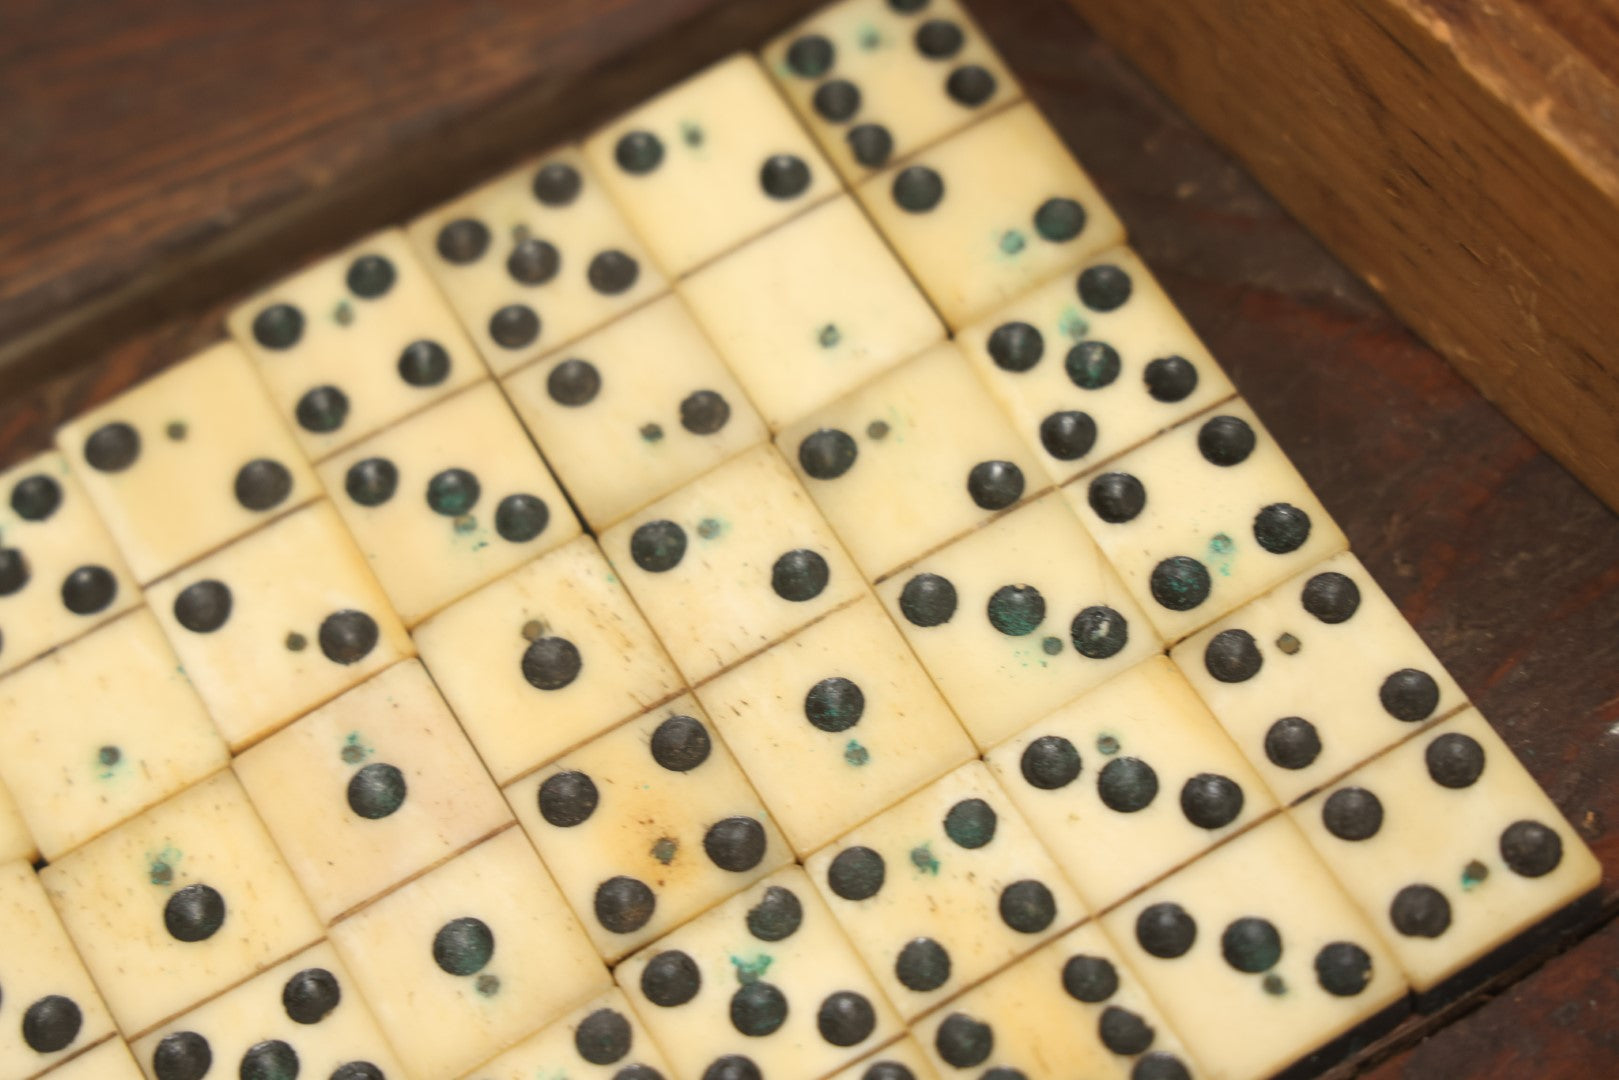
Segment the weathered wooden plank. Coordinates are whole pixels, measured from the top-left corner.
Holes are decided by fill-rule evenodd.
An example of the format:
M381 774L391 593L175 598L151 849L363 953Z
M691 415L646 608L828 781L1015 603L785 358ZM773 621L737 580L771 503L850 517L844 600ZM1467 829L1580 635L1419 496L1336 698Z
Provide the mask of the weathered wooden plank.
M1336 0L1322 5L1283 0L1140 0L1127 4L1073 0L1076 7L1213 135L1231 148L1281 201L1510 416L1611 505L1619 505L1619 310L1619 170L1619 4L1599 3L1437 0Z
M580 133L709 61L758 42L812 5L810 0L488 0L464 9L423 0L367 0L333 5L320 0L220 5L207 0L79 5L21 0L0 6L0 211L0 392L12 391L167 319L187 316L248 288L308 254L409 216L528 154Z

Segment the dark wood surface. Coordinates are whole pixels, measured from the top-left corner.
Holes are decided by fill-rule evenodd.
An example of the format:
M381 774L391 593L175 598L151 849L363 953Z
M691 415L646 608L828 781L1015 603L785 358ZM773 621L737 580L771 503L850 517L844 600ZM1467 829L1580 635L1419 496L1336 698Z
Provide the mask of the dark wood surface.
M279 2L6 0L0 4L0 289L0 393L13 390L166 320L190 317L260 281L264 267L291 263L324 245L383 226L456 194L529 152L583 131L701 64L780 29L815 0L283 0Z
M312 42L316 4L181 4L163 8L108 1L99 29L82 8L65 26L40 3L11 4L0 17L1 129L27 132L7 149L0 189L0 306L27 296L34 309L3 305L2 335L85 299L84 276L108 253L138 285L143 259L182 259L242 232L264 236L263 220L293 221L295 239L237 248L227 285L159 290L142 328L86 343L71 357L81 362L0 400L0 463L44 447L56 422L220 336L219 313L232 297L378 222L346 208L393 146L421 146L421 130L494 132L494 150L450 140L446 169L459 187L566 131L578 131L693 66L786 20L788 8L741 3L728 15L703 14L704 0L679 4L684 36L659 38L661 3L596 3L601 22L580 23L587 4L559 0L399 6L415 13L396 22L372 15ZM1355 550L1603 860L1605 912L1619 906L1619 519L1397 321L1376 297L1057 0L1000 0L973 5L1017 72L1128 223L1136 245L1349 534ZM1434 1035L1410 1024L1374 1054L1379 1080L1444 1076L1582 1078L1619 1074L1619 929L1610 924L1517 982L1458 1009ZM146 155L146 165L117 173L121 186L213 193L141 209L139 223L63 209L96 204L90 180L58 178L71 162L115 162ZM637 62L609 65L599 88L559 111L549 63L566 54L576 76L621 46L639 49ZM455 190L419 164L398 167L383 209L399 219ZM228 102L196 102L220 80L242 75L209 44L247 40L260 71ZM264 133L280 125L279 146L256 155L212 147L222 131ZM116 66L119 90L61 84L103 62ZM6 57L24 57L39 80L20 101ZM44 259L24 289L4 269L30 262L29 251ZM123 122L77 115L120 98ZM269 29L289 8L303 20L301 35ZM333 71L370 72L352 79L322 80ZM154 153L155 132L174 145Z
M1619 1060L1619 970L1619 923L1610 922L1576 949L1559 956L1413 1048L1386 1061L1366 1074L1372 1080L1429 1080L1464 1077L1473 1080L1537 1080L1541 1077L1599 1079L1614 1076L1614 1062Z

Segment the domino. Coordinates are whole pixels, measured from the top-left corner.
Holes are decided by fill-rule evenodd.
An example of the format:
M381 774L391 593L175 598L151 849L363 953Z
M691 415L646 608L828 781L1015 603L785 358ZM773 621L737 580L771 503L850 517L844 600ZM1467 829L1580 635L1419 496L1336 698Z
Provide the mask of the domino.
M865 592L859 573L796 479L769 445L751 450L601 534L603 550L686 679L695 685Z
M676 1075L716 1080L825 1075L897 1037L904 1028L800 868L789 866L624 961L615 970L615 980L664 1053Z
M372 235L248 300L227 316L227 329L254 361L277 410L308 456L317 461L482 378L486 372L474 348L399 229Z
M1357 559L1346 552L1309 568L1175 647L1171 656L1268 785L1284 801L1293 802L1342 773L1467 704L1460 689Z
M1169 659L1156 655L1088 692L991 750L985 760L1092 910L1104 910L1272 813L1277 805L1272 795Z
M776 825L704 713L690 696L683 696L596 739L505 789L519 820L603 958L611 964L790 861L791 854Z
M1065 486L1063 492L1160 634L1170 643L1179 640L1300 570L1348 547L1346 538L1249 407L1234 399L1165 433L1108 464L1107 469Z
M1124 228L1103 197L1033 106L1021 102L864 181L855 190L862 203L951 328L962 327L1055 274L1124 241Z
M38 856L37 848L14 798L0 780L0 862L19 860L31 862Z
M767 437L766 428L751 402L678 296L665 296L504 379L503 389L588 524L600 532L646 504L666 495Z
M407 634L329 502L322 500L150 587L147 598L188 678L233 750L239 750L415 651Z
M911 1038L905 1038L874 1053L867 1058L833 1074L828 1080L937 1080L937 1074L927 1060L920 1046Z
M504 785L571 748L678 694L684 688L678 671L639 612L619 575L589 538L581 537L480 590L421 625L414 634L427 668L495 781Z
M839 188L833 171L770 85L768 77L753 56L737 55L711 66L615 120L585 140L582 152L666 274L678 277L736 245L821 201Z
M911 1020L1083 919L1087 912L1050 857L982 763L971 762L843 836L804 863L826 903L901 1014Z
M917 562L879 585L877 595L981 750L989 748L1080 693L1158 651L1161 645L1148 619L1056 492L1035 500Z
M868 596L833 614L704 685L697 692L723 737L800 856L806 856L844 832L971 758L975 751L964 730L877 603Z
M329 943L319 943L186 1014L156 1028L131 1044L135 1056L146 1064L155 1080L180 1080L184 1077L231 1073L254 1080L305 1075L350 1080L370 1080L406 1076L405 1069L383 1037L348 972Z
M580 535L580 527L558 485L494 384L482 383L324 462L318 471L346 525L406 626L413 626L454 600L521 564Z
M1085 260L1077 271L1066 273L999 308L958 332L955 341L1055 483L1065 483L1235 394L1233 384L1132 249L1116 247ZM1139 513L1147 495L1126 482L1108 480L1104 521Z
M1289 811L1344 888L1377 929L1412 983L1420 1009L1436 1009L1574 921L1587 916L1602 874L1595 857L1485 719L1469 707L1374 760Z
M33 1077L113 1032L113 1021L91 976L85 969L33 870L23 860L0 864L0 911L4 912L11 937L0 970L0 1066L7 1076Z
M466 327L490 370L500 376L609 322L666 290L667 282L576 147L566 147L528 163L414 220L406 230L415 251Z
M1271 818L1102 916L1100 924L1184 1044L1201 1075L1225 1079L1312 1076L1397 1023L1409 1010L1408 987L1397 961L1353 903L1342 894L1301 833L1286 816Z
M0 727L0 772L44 858L54 859L224 767L230 759L225 743L150 611L136 610L0 680L0 711L7 719Z
M941 546L1040 492L1045 487L1039 465L996 411L983 409L984 388L951 347L941 344L778 433L776 443L869 581L880 581L919 556Z
M851 184L1021 97L1021 88L967 12L952 0L923 3L889 3L885 0L846 0L828 5L764 47L760 54L768 70L838 171Z
M273 406L246 355L234 344L220 344L200 353L62 426L56 440L138 581L145 585L319 495L320 487L296 442Z
M566 1077L581 1080L661 1080L674 1075L622 992L615 989L590 1002L468 1075L477 1080L531 1080L535 1077Z
M681 283L678 290L773 431L856 388L861 383L943 339L944 330L926 300L851 197L839 196L705 267Z
M1101 1080L1188 1080L1195 1074L1186 1050L1127 964L1097 924L1089 921L929 1015L918 1026L918 1036L944 1077L1032 1078L1051 1075L1054 1068Z
M186 790L54 862L40 871L40 880L123 1034L137 1038L157 1025L317 941L321 927L235 777L226 770Z
M440 1080L460 1076L554 1021L608 988L607 972L521 831L512 828L443 864L335 925L329 936L387 1039L417 1078Z
M67 1061L50 1072L51 1080L146 1080L122 1038L109 1038L93 1048Z
M319 917L328 925L395 886L507 826L513 820L509 809L420 661L406 659L347 692L236 757L232 768Z
M0 505L0 675L138 605L141 595L122 557L61 454L48 451L0 474L0 491L6 498Z

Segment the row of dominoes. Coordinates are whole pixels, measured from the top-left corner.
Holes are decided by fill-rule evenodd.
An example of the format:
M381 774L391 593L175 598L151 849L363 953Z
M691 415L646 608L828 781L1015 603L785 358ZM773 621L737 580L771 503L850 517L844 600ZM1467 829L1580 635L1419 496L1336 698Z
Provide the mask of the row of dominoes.
M241 306L225 344L63 428L62 451L0 477L11 496L0 663L0 773L17 799L7 855L45 854L44 891L20 863L6 897L41 944L0 973L7 1001L47 1003L0 1065L29 1077L118 1028L156 1080L225 1071L454 1076L521 1040L476 1077L595 1067L600 1076L810 1076L1047 1075L1058 1060L1141 1077L1259 1076L1381 1022L1595 884L1596 864L1344 546L1344 538L1139 262L1107 207L962 14L947 4L848 0L766 49L765 61L826 159L748 57L726 61L566 150L318 265ZM60 1068L112 1076L116 1039ZM30 995L72 968L76 993Z

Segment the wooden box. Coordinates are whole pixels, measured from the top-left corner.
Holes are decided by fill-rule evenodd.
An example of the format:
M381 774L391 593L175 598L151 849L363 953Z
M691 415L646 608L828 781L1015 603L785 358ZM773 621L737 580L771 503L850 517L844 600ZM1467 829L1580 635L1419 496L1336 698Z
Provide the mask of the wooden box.
M1619 503L1619 92L1619 16L1610 0L1498 0L1487 6L1427 0L1330 0L1325 4L1070 0L968 0L1016 73L1128 223L1135 244L1351 538L1354 549L1608 867L1619 866L1619 616L1619 521L1590 492ZM221 312L250 290L368 231L408 217L609 116L733 49L754 47L816 5L815 0L492 0L472 7L424 0L246 3L177 0L172 4L16 5L0 20L0 116L8 141L0 182L0 464L46 447L58 422L221 336ZM1612 1075L1619 932L1609 924L1558 957L1550 945L1511 974L1545 964L1505 991L1408 1024L1351 1064L1381 1077ZM1251 175L1159 96L1154 83L1243 161ZM1608 914L1619 902L1611 874L1601 897Z
M1498 0L1485 4L1431 0L1331 0L1323 5L1274 0L1138 0L1128 4L1074 0L1074 6L1202 126L1240 157L1263 185L1508 415L1611 506L1619 507L1619 162L1619 7L1609 0Z

